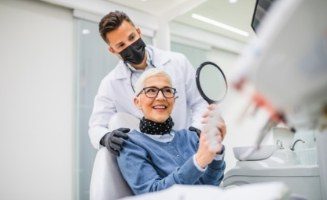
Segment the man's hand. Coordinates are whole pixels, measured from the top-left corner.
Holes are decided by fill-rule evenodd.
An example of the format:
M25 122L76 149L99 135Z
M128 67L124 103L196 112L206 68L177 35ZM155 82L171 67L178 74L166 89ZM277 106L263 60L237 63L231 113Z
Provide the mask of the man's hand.
M100 142L100 144L104 146L112 153L117 156L119 156L120 152L121 151L123 147L122 147L124 140L124 139L128 139L128 135L126 134L131 130L128 128L120 128L110 132L109 132L103 136Z

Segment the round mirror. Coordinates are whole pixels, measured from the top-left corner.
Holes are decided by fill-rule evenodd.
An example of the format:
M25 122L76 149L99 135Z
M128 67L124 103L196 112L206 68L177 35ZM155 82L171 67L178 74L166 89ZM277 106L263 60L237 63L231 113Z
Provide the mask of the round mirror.
M199 91L201 95L209 104L216 103L220 102L225 96L227 92L227 87L228 89L226 78L223 72L220 68L219 66L212 62L203 62L198 68L196 72L196 83Z

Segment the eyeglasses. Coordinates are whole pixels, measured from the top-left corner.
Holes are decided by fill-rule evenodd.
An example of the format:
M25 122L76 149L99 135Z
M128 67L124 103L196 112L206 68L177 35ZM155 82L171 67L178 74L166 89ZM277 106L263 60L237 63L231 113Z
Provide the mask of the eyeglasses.
M143 92L149 98L156 98L159 92L160 91L161 91L164 97L167 98L171 98L175 97L176 91L176 89L171 87L164 87L160 89L156 87L146 87L141 90L141 92L136 96L138 96Z

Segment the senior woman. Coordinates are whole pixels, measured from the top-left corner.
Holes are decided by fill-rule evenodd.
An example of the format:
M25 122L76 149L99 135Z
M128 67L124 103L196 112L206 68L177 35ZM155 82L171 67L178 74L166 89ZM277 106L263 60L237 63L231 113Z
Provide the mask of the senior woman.
M124 178L134 193L139 194L162 190L176 184L181 184L194 185L198 184L219 185L224 176L225 163L223 159L224 148L221 142L223 138L217 127L217 137L218 145L214 148L210 148L206 135L201 133L200 140L195 133L185 129L181 130L173 130L174 124L170 116L176 99L176 89L173 88L171 80L168 74L161 70L157 69L149 69L141 76L136 84L136 96L133 103L143 112L144 116L140 121L139 127L140 131L134 130L129 133L129 140L124 141L124 147L119 157L117 157L118 164Z

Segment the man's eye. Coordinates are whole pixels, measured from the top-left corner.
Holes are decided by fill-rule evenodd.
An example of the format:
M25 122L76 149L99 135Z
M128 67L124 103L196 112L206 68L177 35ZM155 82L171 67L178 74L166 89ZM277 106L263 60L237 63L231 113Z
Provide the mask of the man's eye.
M129 37L129 40L132 41L135 39L135 36L133 35Z

